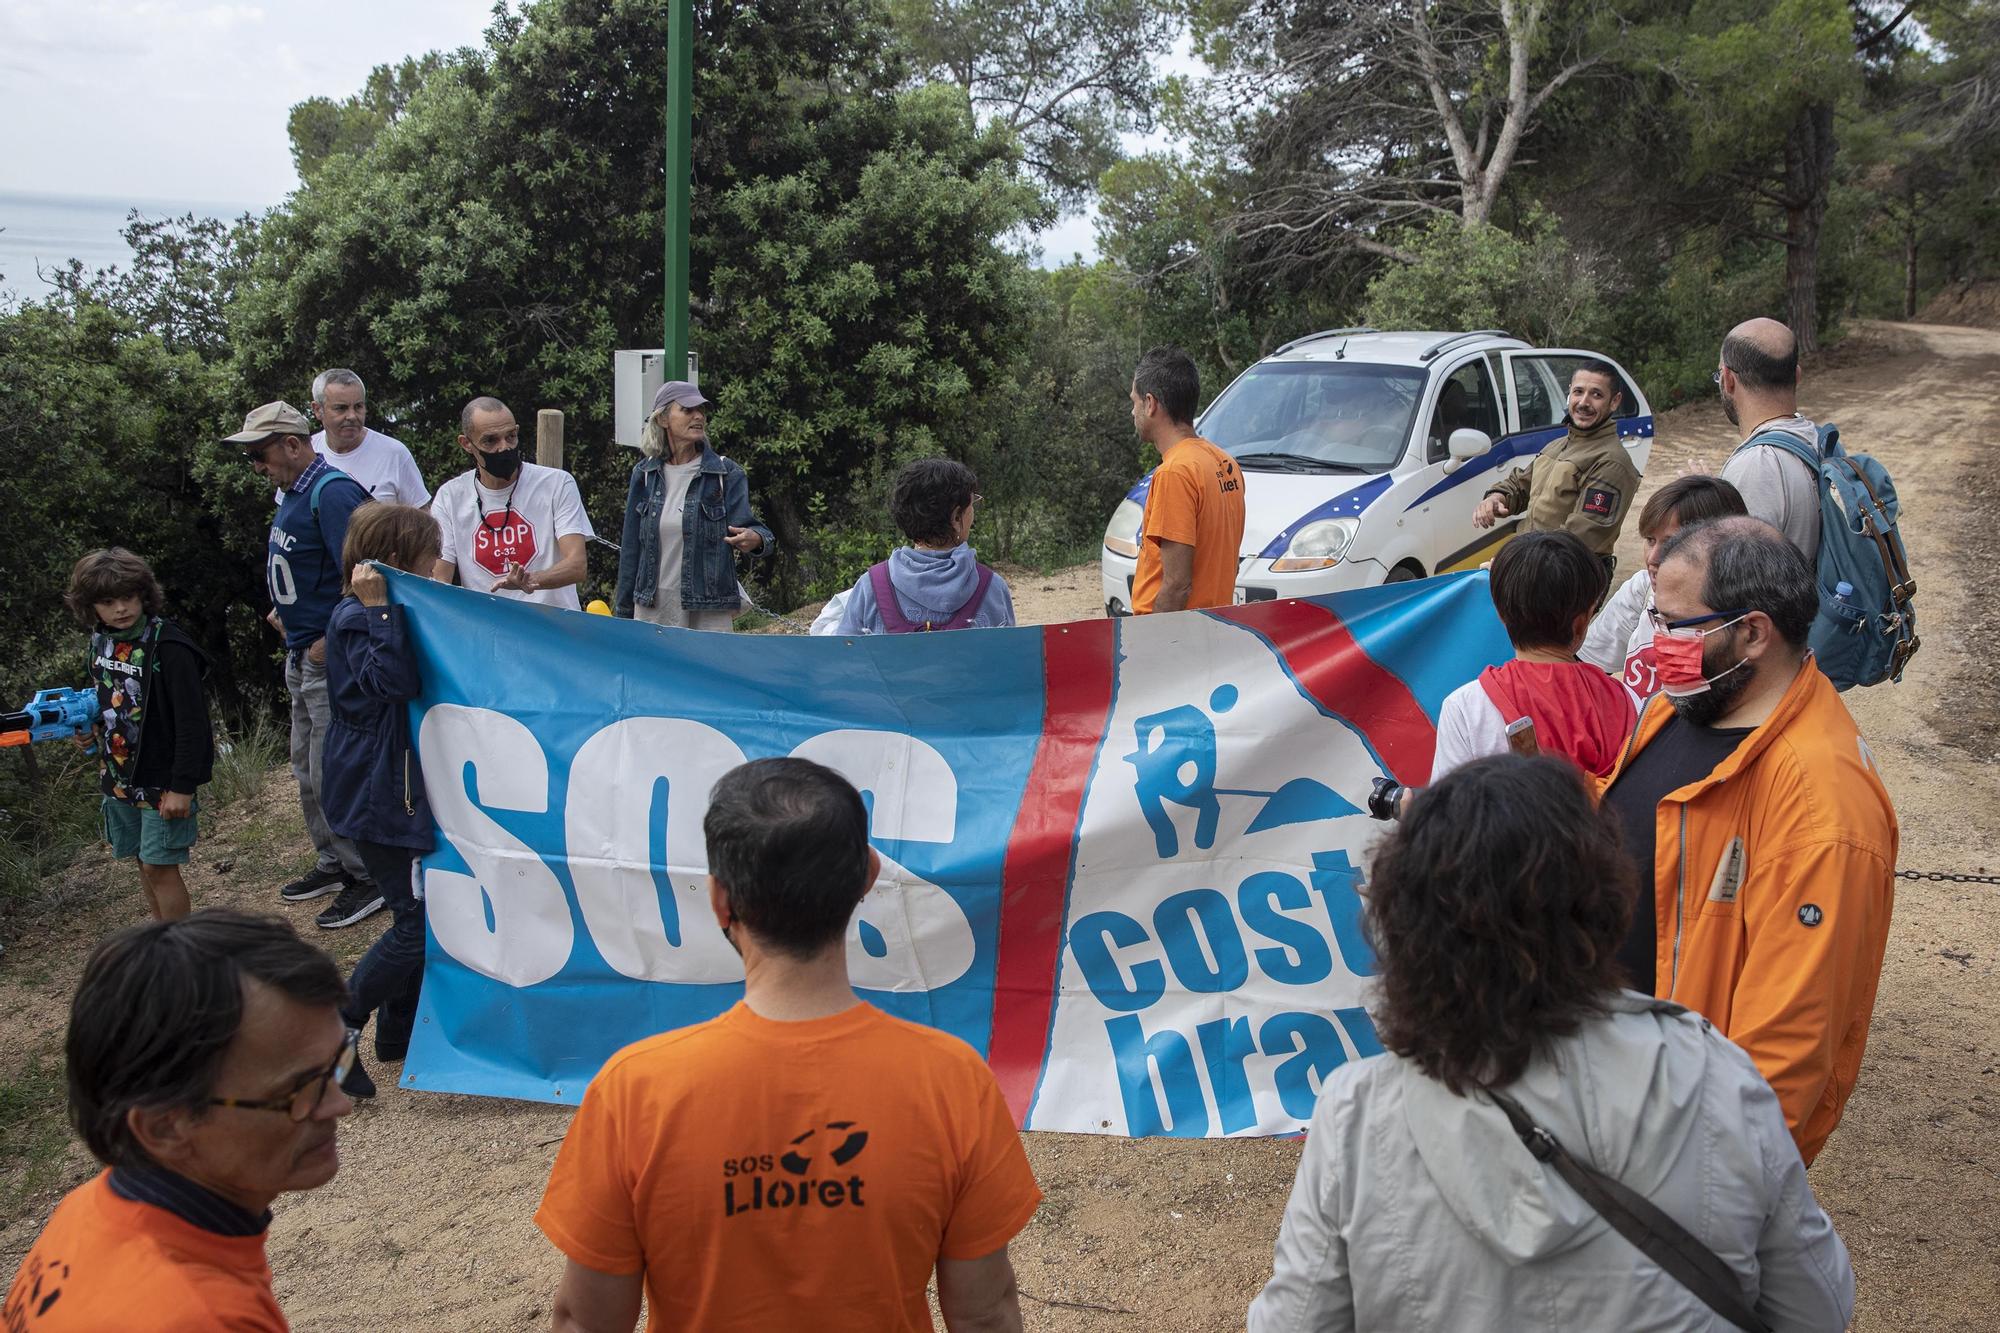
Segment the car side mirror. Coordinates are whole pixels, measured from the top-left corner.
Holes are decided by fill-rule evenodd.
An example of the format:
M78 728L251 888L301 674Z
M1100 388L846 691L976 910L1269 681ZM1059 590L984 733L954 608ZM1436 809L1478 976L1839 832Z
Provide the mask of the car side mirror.
M1446 445L1451 459L1444 465L1447 473L1455 470L1464 463L1487 453L1492 449L1491 439L1485 432L1472 428L1460 428L1453 431L1448 438Z

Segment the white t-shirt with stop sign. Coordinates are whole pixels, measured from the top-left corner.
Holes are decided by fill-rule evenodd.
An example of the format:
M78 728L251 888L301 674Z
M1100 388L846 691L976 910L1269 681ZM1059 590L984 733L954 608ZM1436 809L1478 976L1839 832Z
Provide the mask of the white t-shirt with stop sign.
M494 587L513 561L539 573L559 561L558 538L571 534L594 535L574 479L567 472L524 462L512 486L492 490L480 484L476 469L452 478L439 487L431 508L441 528L441 559L456 565L459 582L468 588L576 610L582 609L576 585L529 593Z

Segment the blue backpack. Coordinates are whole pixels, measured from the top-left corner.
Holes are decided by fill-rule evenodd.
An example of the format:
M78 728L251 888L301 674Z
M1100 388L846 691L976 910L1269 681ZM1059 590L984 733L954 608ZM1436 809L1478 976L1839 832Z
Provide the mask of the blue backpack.
M1817 577L1820 605L1809 639L1818 666L1839 690L1899 679L1919 646L1913 600L1916 591L1897 526L1899 507L1892 479L1876 460L1866 455L1849 455L1841 445L1836 425L1819 426L1817 452L1789 433L1773 432L1755 436L1739 448L1762 445L1784 449L1818 475L1821 512Z

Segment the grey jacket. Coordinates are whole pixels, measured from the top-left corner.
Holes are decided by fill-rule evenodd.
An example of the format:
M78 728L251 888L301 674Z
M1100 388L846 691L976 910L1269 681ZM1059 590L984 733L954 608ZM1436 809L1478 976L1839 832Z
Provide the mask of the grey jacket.
M1570 1329L1733 1333L1733 1328L1631 1245L1523 1146L1501 1111L1483 1096L1458 1097L1399 1057L1387 1055L1344 1065L1323 1086L1276 1248L1274 1274L1248 1313L1251 1333L1370 1329L1415 1333L1434 1330ZM1765 1321L1779 1332L1842 1329L1853 1311L1854 1283L1847 1252L1815 1198L1775 1097L1748 1057L1697 1015L1648 1014L1643 996L1618 996L1610 1013L1557 1040L1508 1091L1571 1152L1648 1197L1727 1261Z

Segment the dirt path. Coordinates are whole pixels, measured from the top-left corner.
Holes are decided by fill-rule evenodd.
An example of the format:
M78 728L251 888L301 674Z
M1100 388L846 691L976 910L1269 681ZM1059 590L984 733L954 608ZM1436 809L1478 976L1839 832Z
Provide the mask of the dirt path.
M2000 888L1902 882L1867 1062L1844 1121L1812 1176L1854 1254L1861 1288L1860 1330L1988 1327L2000 1302L2000 1271L1991 1258L2000 1221ZM2000 682L1973 637L1995 621L1982 593L1998 546L1986 516L2000 510L2000 487L1981 450L2000 433L2000 334L1943 327L1885 326L1851 341L1806 384L1808 411L1841 422L1847 440L1881 457L1899 482L1920 596L1924 645L1902 686L1851 695L1851 706L1882 763L1902 818L1904 867L2000 873ZM281 1201L269 1244L280 1297L300 1333L359 1328L502 1330L543 1327L560 1261L529 1220L570 1111L528 1104L389 1092L345 1126L342 1173L330 1188ZM1034 1134L1026 1142L1048 1201L1014 1249L1030 1328L1045 1330L1222 1330L1235 1328L1264 1275L1298 1151L1290 1141L1177 1142ZM67 904L12 940L0 966L0 1076L19 1087L60 1068L60 1034L69 987L91 938L131 914L131 899L102 891L130 874L97 858L76 867ZM289 782L276 777L262 796L223 813L190 877L197 902L271 908L276 884L305 861ZM52 1148L41 1167L12 1173L12 1203L0 1217L0 1268L10 1269L58 1196L90 1169L74 1146ZM1715 470L1734 437L1712 404L1662 417L1648 489L1683 470ZM1035 620L1096 614L1096 570L1091 565L1045 577L1018 575L1016 603ZM324 939L350 962L373 936L374 924Z

